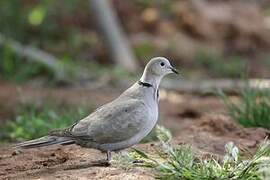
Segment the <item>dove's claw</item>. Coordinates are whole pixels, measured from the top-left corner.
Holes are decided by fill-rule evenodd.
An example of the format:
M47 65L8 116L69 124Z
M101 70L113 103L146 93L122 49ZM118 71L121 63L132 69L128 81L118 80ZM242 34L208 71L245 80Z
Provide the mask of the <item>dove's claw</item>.
M137 164L141 164L144 163L144 160L135 160L131 163Z

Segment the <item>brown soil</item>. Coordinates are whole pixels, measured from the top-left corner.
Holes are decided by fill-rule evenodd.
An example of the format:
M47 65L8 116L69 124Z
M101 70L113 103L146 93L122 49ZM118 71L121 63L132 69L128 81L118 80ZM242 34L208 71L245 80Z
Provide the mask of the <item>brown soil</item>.
M195 153L202 156L215 155L219 157L224 154L224 146L227 142L232 141L236 143L244 152L253 153L260 142L270 133L264 129L258 128L253 128L247 129L235 124L226 116L222 115L224 109L220 101L213 97L200 97L188 95L182 95L171 93L161 93L162 100L160 106L161 113L160 118L160 123L172 130L174 137L173 141L174 145L186 143L191 145ZM101 166L95 161L104 159L105 155L96 150L82 148L75 145L67 146L55 146L44 148L25 150L21 153L14 150L8 145L2 145L0 148L0 179L139 179L154 179L153 174L147 169L137 167L125 170L115 163L108 167ZM92 90L68 88L62 89L47 89L28 86L20 87L19 93L16 87L2 83L0 86L0 102L8 102L1 104L0 120L6 118L10 112L14 112L20 103L33 102L38 102L43 103L49 99L59 103L87 105L92 107L96 107L108 101L119 94L120 90L111 90L109 93L102 89ZM142 149L147 152L152 152L160 144L157 142L153 143L141 144L134 146L137 148Z

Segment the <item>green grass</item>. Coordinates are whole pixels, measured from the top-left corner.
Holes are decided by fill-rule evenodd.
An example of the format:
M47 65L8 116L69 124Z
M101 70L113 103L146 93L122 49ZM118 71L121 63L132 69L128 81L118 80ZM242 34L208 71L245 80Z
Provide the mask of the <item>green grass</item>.
M239 150L232 141L226 144L225 149L226 154L222 160L218 160L213 157L205 159L195 156L189 146L185 145L174 147L170 144L169 137L166 142L165 140L160 138L162 145L162 149L157 149L156 154L148 154L142 151L135 149L124 156L116 157L116 163L124 165L123 168L126 168L136 166L140 166L153 169L157 179L172 180L176 179L193 180L199 180L203 179L208 180L226 180L230 179L247 180L245 179L254 180L264 179L270 176L270 142L266 140L259 147L254 155L251 159L245 159L240 156ZM134 164L134 160L143 160L143 164ZM167 135L163 134L164 138Z
M253 90L249 88L246 89L241 91L239 97L239 102L234 102L225 94L221 91L218 92L218 95L223 101L231 118L245 127L261 127L265 128L270 129L270 90Z
M13 119L7 122L7 124L0 129L0 138L4 141L24 140L29 139L37 138L46 135L50 130L67 127L71 125L75 122L81 118L85 117L89 112L82 108L74 109L68 108L64 108L60 109L56 107L46 107L43 109L39 109L31 105L30 106L26 106L21 109L19 114Z

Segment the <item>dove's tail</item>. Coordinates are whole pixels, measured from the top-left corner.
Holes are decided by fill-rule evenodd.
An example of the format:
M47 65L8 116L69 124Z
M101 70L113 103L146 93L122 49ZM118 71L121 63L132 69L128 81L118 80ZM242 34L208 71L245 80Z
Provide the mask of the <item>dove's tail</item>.
M53 145L56 144L64 145L73 144L75 143L75 141L69 137L65 137L49 136L46 136L36 139L20 143L14 146L16 148L24 148L24 149L40 147Z

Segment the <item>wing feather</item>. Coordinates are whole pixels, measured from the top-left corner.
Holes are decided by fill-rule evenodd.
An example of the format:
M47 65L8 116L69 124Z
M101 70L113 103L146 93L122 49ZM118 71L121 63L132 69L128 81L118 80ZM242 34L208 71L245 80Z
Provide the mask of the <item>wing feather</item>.
M71 132L73 137L76 137L90 140L101 144L106 143L113 143L123 141L129 139L140 131L147 120L148 116L148 112L147 107L143 101L135 99L129 99L125 101L114 101L101 107L84 119L80 121L73 127Z

